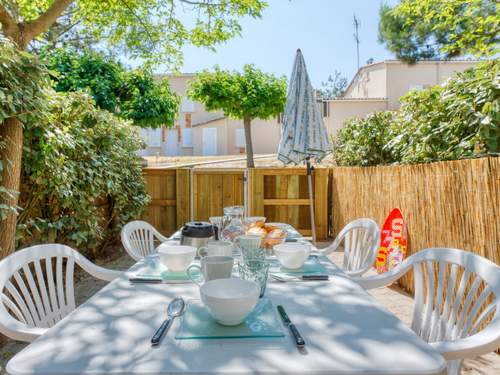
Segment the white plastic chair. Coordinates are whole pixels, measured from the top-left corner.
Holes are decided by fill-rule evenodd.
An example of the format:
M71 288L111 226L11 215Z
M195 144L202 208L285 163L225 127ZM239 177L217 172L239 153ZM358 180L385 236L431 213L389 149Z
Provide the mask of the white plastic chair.
M134 260L138 261L150 254L155 252L156 247L160 244L169 240L164 236L150 224L144 221L133 221L128 223L122 228L121 235L121 240L124 247L127 252Z
M448 375L459 374L463 359L471 358L491 352L500 347L500 267L487 259L463 250L443 248L430 248L412 255L392 271L375 276L352 278L367 290L388 285L395 281L412 269L414 273L415 301L412 326L413 330L448 360ZM482 323L487 323L491 317L489 324L481 329Z
M336 251L340 251L340 244L344 243L343 247L344 251L343 264L342 268L348 276L360 276L369 270L374 264L379 247L380 239L380 231L378 226L372 219L366 218L362 218L353 221L346 225L337 236L330 246L319 251L324 255L328 255Z
M101 280L110 281L119 276L122 272L106 269L95 265L75 250L65 245L57 244L47 244L25 248L14 253L0 261L0 333L16 340L30 342L37 338L75 309L75 303L73 277L75 263L91 275Z

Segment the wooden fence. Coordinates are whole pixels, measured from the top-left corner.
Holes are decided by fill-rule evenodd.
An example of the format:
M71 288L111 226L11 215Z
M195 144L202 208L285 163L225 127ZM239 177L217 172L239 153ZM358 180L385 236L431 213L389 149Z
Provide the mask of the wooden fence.
M245 171L241 169L224 169L226 170L206 168L208 169L193 169L192 172L193 205L192 216L194 220L203 220L208 221L210 216L222 216L224 207L238 205L244 205L244 185Z
M409 242L408 256L416 251L430 247L454 247L471 251L500 264L500 157L476 159L404 166L352 168L333 168L331 175L332 219L333 234L338 233L343 226L355 218L364 217L372 217L380 226L392 208L399 207L405 217L408 226ZM414 287L411 274L401 280L401 285L411 292Z
M189 203L190 199L189 192L189 170L181 169L144 169L143 174L145 179L146 189L151 197L151 201L142 218L149 222L164 234L171 234L186 221L189 220Z
M381 226L384 218L393 207L399 207L405 216L408 225L409 241L409 254L422 248L442 246L462 248L472 251L500 264L500 158L483 158L476 159L404 166L372 167L364 168L358 167L316 168L314 175L314 185L316 220L316 228L319 240L338 233L342 227L355 218L372 217ZM274 168L236 169L199 168L185 169L160 169L146 168L144 172L147 189L153 200L143 217L166 234L172 233L188 220L206 220L211 216L221 215L224 206L243 205L246 193L249 215L265 215L269 221L290 223L306 235L311 235L311 226L308 209L307 178L305 168ZM402 282L410 289L410 277Z
M281 168L231 169L200 168L184 169L163 169L145 168L143 172L146 183L146 189L153 199L142 217L168 236L188 220L207 220L211 216L221 216L225 206L243 205L247 193L248 215L265 215L269 222L288 222L305 235L311 235L311 227L308 204L307 176L305 168ZM318 239L326 239L328 235L328 183L329 169L319 168L315 171L314 182L316 231ZM248 179L247 190L245 190L245 179Z
M303 234L309 236L311 235L311 223L309 210L308 187L306 169L302 168L259 168L249 170L249 212L253 215L265 216L269 222L283 222L291 224ZM315 211L316 233L318 239L326 239L328 235L328 184L329 170L325 168L316 168L314 174L313 184Z

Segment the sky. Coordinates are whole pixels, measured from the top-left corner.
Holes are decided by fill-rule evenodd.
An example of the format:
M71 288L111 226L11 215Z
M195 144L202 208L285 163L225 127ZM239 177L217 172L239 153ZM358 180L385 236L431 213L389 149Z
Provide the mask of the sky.
M337 68L350 82L357 70L356 46L353 36L353 14L360 20L360 64L364 65L369 58L373 58L375 62L394 57L377 39L378 33L379 10L382 0L268 0L269 6L264 12L261 19L246 18L241 20L242 35L233 39L218 47L216 52L190 46L184 47L184 64L179 71L186 73L192 73L218 65L223 69L241 70L244 64L251 63L264 71L289 77L291 73L293 62L297 48L302 50L313 85L318 88ZM396 0L385 0L386 3L395 4Z

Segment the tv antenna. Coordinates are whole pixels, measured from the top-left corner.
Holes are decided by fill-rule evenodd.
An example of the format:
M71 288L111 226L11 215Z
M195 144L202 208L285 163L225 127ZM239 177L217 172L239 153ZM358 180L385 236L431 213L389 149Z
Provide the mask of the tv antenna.
M360 66L359 47L360 44L359 31L361 24L355 14L353 16L354 33L353 36L355 40L356 44L357 58L357 67L359 71Z

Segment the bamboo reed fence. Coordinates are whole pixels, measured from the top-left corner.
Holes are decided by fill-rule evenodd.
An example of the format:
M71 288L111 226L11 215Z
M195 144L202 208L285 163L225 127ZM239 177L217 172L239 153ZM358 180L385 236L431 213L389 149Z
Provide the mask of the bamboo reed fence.
M475 159L403 166L365 167L343 167L333 168L331 174L332 222L333 234L338 233L342 227L352 220L361 217L372 217L380 226L392 208L399 207L406 221L409 235L408 256L415 252L428 247L449 247L462 249L473 252L500 264L500 157ZM399 282L408 291L413 292L413 275L409 274Z

